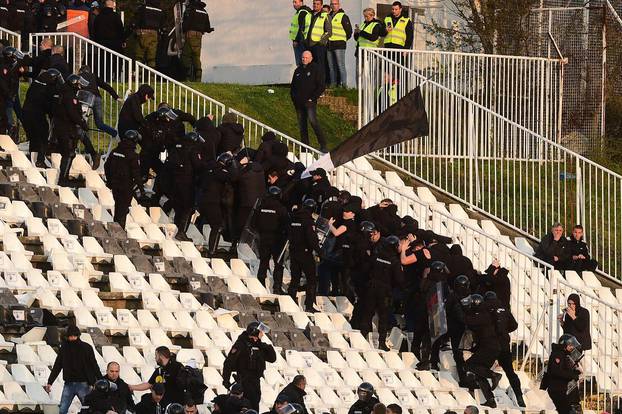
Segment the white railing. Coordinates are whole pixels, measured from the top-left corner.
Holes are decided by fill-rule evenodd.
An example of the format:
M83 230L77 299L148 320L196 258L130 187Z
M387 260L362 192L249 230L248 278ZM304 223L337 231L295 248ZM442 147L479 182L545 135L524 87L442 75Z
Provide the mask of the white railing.
M132 60L125 56L75 33L32 33L30 37L30 51L33 56L38 55L41 41L46 38L50 38L53 44L64 46L69 68L73 73L77 73L82 66L89 66L94 74L110 85L122 99L132 90L133 86L132 74L133 70ZM107 92L100 89L102 101L103 122L107 125L116 128L118 114L123 101L117 101ZM111 137L97 128L93 116L91 116L91 130L89 135L96 149L102 151L108 148Z
M19 33L11 31L7 29L0 27L0 40L5 40L8 42L8 46L11 46L16 48L21 51L21 36Z
M618 278L622 276L619 249L622 245L622 177L472 100L393 61L373 50L364 50L360 62L360 106L368 113L364 119L372 119L388 107L385 99L378 99L375 84L387 73L393 78L410 79L399 93L398 97L420 84L430 123L430 134L377 152L374 156L397 169L463 202L473 209L497 219L506 225L537 240L546 233L553 222L560 221L569 229L577 222L585 227L587 240L603 274Z
M559 142L561 130L563 70L565 61L560 59L520 56L511 56L439 51L380 49L369 49L391 62L397 62L422 76L450 89L507 118L549 139ZM406 78L392 78L402 93L408 90L409 84L420 83L415 76L411 75ZM375 111L369 111L363 106L360 121L364 125L376 116ZM375 84L376 90L382 87L386 77L374 78L379 84ZM391 69L387 68L386 74L392 76Z
M149 111L153 111L160 102L166 102L171 106L194 115L197 119L210 114L214 115L214 123L219 123L225 112L225 105L193 89L188 86L165 75L139 62L135 62L135 84L137 88L141 84L149 84L154 88L155 94L155 99L147 103L145 110Z

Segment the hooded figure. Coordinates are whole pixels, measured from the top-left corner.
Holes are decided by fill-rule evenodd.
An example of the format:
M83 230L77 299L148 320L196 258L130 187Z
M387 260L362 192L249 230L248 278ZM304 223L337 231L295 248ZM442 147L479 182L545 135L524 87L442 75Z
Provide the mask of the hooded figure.
M580 298L578 294L574 293L568 296L568 306L565 311L561 322L564 334L569 334L574 336L579 342L583 351L591 350L590 317L589 311L580 305Z
M279 142L276 137L273 131L267 131L261 138L262 142L258 148L256 156L254 161L261 163L266 160L272 155L273 151L274 144Z
M214 125L212 120L208 117L202 117L197 120L195 124L195 130L205 141L201 146L201 154L204 161L210 161L215 160L218 154L217 150L221 140L221 133Z
M218 153L231 152L235 154L241 147L244 139L244 127L237 122L236 116L232 113L228 113L223 116L222 123L217 128L221 134L221 138L218 149Z
M118 120L118 132L119 136L125 136L125 132L129 130L137 130L146 126L144 115L143 117L141 106L154 96L154 90L151 86L144 84L139 86L137 92L129 96L125 101L119 113Z

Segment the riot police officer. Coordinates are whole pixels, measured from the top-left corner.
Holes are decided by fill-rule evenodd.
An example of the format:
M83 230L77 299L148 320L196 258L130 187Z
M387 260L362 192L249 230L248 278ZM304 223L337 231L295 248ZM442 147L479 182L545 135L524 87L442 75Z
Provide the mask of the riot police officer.
M223 384L227 389L231 385L230 380L232 372L235 372L235 381L241 385L244 391L245 396L250 402L253 409L258 410L259 404L261 397L260 380L266 367L266 362L276 362L276 354L272 345L262 342L261 339L269 330L267 326L259 322L253 322L248 325L246 330L240 335L234 344L226 358L223 365Z
M448 331L446 336L450 339L453 357L456 365L460 382L464 383L464 361L463 352L460 348L461 340L465 330L463 310L460 301L471 294L470 279L464 275L460 275L455 278L453 285L453 290L450 292L445 305L447 318ZM440 348L440 344L433 348L432 363L438 365Z
M386 343L390 305L392 302L392 288L403 286L403 274L400 262L399 251L399 238L393 235L382 239L373 254L373 261L370 269L368 287L365 298L365 309L363 312L363 324L361 332L365 338L371 330L372 321L374 314L378 313L379 348L388 351Z
M317 281L314 252L319 255L319 248L318 237L315 231L314 222L312 214L317 207L315 200L309 198L303 201L302 207L295 210L292 214L289 230L289 250L291 279L288 291L289 295L295 299L302 273L304 273L306 281L305 311L312 312L315 301Z
M574 406L579 405L580 399L579 389L576 385L581 373L578 363L581 358L581 346L578 341L574 336L567 334L563 334L559 339L557 344L553 343L551 352L548 362L547 369L540 388L546 389L559 414L569 414Z
M0 64L0 134L6 134L9 130L9 120L7 112L8 105L15 101L18 92L19 78L24 71L24 66L17 63L24 56L21 52L12 47L5 47L2 51L2 64Z
M113 197L115 202L114 221L125 227L126 218L131 202L132 197L137 193L144 193L141 177L138 156L136 152L136 146L141 140L141 136L136 130L130 130L125 133L117 147L111 152L105 164L105 170L107 185L112 191Z
M81 105L77 98L77 92L88 83L78 75L70 75L61 90L58 103L55 108L53 116L53 126L52 137L58 144L61 155L61 161L59 183L62 185L68 182L70 168L74 158L78 140L81 138L81 131L88 131L88 126L82 115Z
M155 69L156 61L156 57L158 42L158 32L160 28L165 26L166 20L165 14L163 13L161 0L146 0L137 9L135 17L134 27L137 40L135 51L135 58L150 67Z
M285 243L285 231L288 219L287 210L280 200L281 196L281 188L274 186L270 186L267 191L266 197L261 201L253 218L253 226L257 231L259 235L259 256L260 262L257 277L264 284L269 266L270 258L274 260L273 283L273 290L277 295L281 290L282 286L283 266L281 258L281 254Z
M177 114L168 107L160 107L155 111L145 116L145 125L141 129L143 137L141 144L140 160L142 176L146 178L151 168L158 175L162 164L159 158L160 153L164 151L166 147L172 145L177 139L174 133L173 122L177 120ZM160 181L162 177L157 179Z
M29 147L30 153L37 152L36 167L45 168L44 160L47 152L47 148L49 133L49 124L48 119L52 114L52 103L54 99L54 95L58 93L58 89L64 82L61 73L55 69L49 69L42 72L32 83L27 91L23 107L23 125L29 142Z
M375 391L372 385L367 382L363 382L358 386L357 392L358 400L349 408L348 414L371 414L375 405L379 403L378 398L374 395Z
M113 382L109 381L106 379L100 379L95 382L93 389L86 397L81 411L82 414L95 414L106 413L110 411L116 411L112 404L113 401L109 395L117 390L117 385Z
M525 403L523 398L520 379L514 370L512 363L512 354L509 334L518 328L518 324L511 313L498 298L494 291L487 291L484 296L484 300L490 311L499 342L500 351L497 360L504 371L507 377L511 387L514 392L517 403L520 407L525 407ZM460 278L465 276L459 276L456 281Z
M182 26L185 39L184 48L182 54L182 61L187 73L187 79L191 81L201 81L202 74L202 70L200 58L201 54L201 42L203 34L215 31L211 26L208 13L205 9L206 4L199 0L189 0L188 4L184 12Z
M39 2L39 7L37 11L38 29L39 32L56 32L58 23L61 22L66 14L66 10L64 4L57 0L44 0L43 2Z
M492 408L496 408L496 402L492 391L496 388L502 376L498 373L493 372L491 368L497 358L499 351L499 345L493 321L488 308L484 303L483 297L478 294L474 294L461 300L464 312L464 319L466 327L472 331L475 345L472 356L465 362L466 375L472 378L479 386L486 400L481 404ZM492 379L492 386L488 383L488 379Z

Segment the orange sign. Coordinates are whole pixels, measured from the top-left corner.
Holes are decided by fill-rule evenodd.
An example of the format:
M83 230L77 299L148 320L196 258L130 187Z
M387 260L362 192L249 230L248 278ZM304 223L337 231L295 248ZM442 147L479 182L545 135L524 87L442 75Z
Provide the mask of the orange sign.
M67 12L67 19L66 32L72 32L80 35L87 38L89 37L88 26L88 11L77 10L73 10L69 9Z

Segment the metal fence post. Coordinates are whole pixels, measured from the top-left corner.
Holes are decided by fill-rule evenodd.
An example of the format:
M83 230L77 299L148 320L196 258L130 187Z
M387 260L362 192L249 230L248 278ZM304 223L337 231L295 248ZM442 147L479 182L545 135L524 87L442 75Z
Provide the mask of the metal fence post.
M469 188L468 201L471 208L474 206L473 200L474 186L474 170L475 166L474 163L475 151L474 144L475 146L474 130L473 105L469 103L468 106L468 116L467 120L468 134L468 143L469 163L468 178Z

